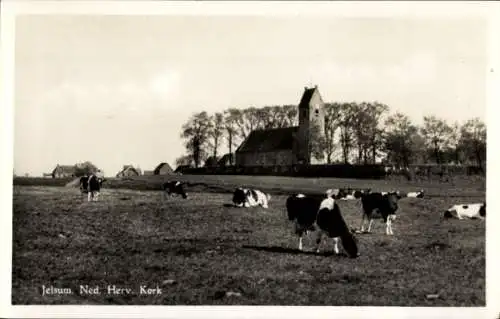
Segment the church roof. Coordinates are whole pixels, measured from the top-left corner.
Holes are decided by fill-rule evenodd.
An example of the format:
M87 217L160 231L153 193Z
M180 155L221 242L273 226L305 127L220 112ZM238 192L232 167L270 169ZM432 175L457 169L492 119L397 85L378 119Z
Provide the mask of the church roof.
M314 93L317 89L317 87L309 88L306 87L303 94L300 102L298 107L301 108L308 108L310 104L310 100L311 100Z
M251 132L244 142L239 147L235 152L264 152L282 150L292 150L294 142L295 135L298 130L298 125L293 127L255 130Z

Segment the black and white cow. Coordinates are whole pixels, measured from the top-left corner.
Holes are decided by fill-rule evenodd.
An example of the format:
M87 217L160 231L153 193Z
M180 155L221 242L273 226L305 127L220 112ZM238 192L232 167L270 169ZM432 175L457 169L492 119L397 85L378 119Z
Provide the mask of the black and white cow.
M377 193L372 193L364 194L361 198L362 208L363 210L360 231L364 233L365 218L369 223L367 232L371 232L371 227L374 219L378 218L382 218L384 223L386 224L386 235L393 235L392 223L396 218L396 212L398 208L398 201L401 197L399 192L385 192L381 193L375 192Z
M87 193L88 195L88 201L97 201L102 187L102 183L105 181L104 178L98 176L94 174L90 174L89 176L82 176L80 179L80 189L82 193Z
M474 203L470 204L460 204L454 205L445 211L444 216L446 218L451 218L453 217L461 220L466 218L469 219L485 219L486 215L486 203Z
M298 194L292 195L287 198L286 204L288 220L295 222L295 234L299 236L299 250L303 250L303 235L309 232L316 232L316 252L320 252L319 251L322 238L325 234L328 238L334 238L334 250L337 255L339 252L338 244L339 238L342 242L343 248L351 258L355 258L359 256L356 238L353 235L342 216L340 209L334 198L334 194L328 190L327 196L321 195L319 196Z
M338 193L341 194L343 194L336 197L340 199L343 200L355 200L359 199L365 194L367 194L371 192L371 189L361 189L355 190L349 189L346 191L347 190L342 190Z
M406 197L413 198L423 198L424 196L424 191L422 188L422 190L415 192L408 192L406 195Z
M260 205L264 208L268 208L268 204L272 196L256 189L249 189L238 187L233 193L233 197L232 201L235 206L240 207L255 207Z
M183 199L187 199L187 194L185 191L184 187L184 183L183 183L179 181L170 181L162 184L162 188L164 193L164 198L167 198L174 195L178 195L182 196Z

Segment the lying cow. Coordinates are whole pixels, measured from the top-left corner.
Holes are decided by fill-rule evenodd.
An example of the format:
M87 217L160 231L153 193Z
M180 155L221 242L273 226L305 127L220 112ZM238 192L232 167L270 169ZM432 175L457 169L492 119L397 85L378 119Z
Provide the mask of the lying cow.
M485 219L486 213L486 203L474 203L472 204L460 204L451 206L448 210L445 211L444 216L446 218L450 218L454 217L461 220L465 218L472 219Z
M271 194L266 194L259 190L255 189L236 188L233 193L233 197L232 201L235 206L240 207L250 207L261 206L264 208L268 208L268 204L271 198Z
M392 223L396 218L396 212L398 208L398 201L401 197L398 192L384 192L382 193L370 193L362 196L361 201L363 210L360 231L364 232L365 219L369 221L367 232L369 233L374 219L381 217L386 225L386 235L393 235ZM379 212L379 216L375 215Z
M355 258L359 255L356 240L342 216L339 206L335 201L333 192L329 189L326 196L306 196L302 194L291 195L287 198L286 205L288 216L288 220L295 222L295 232L299 237L299 250L303 250L303 242L302 244L303 234L310 232L316 232L316 252L319 252L320 245L323 235L334 239L334 252L339 255L338 241L341 240L344 249L351 258Z
M174 195L178 195L182 196L183 199L187 199L187 194L184 189L184 183L183 183L179 181L170 181L162 184L162 188L164 193L164 198L167 198Z
M347 191L343 190L340 191L340 194L343 194L343 196L338 196L339 199L344 200L355 200L359 199L365 194L367 194L371 192L371 189L358 190L354 190L348 189Z
M90 174L89 176L82 176L80 179L80 189L82 193L87 193L88 195L88 201L97 201L100 193L100 190L105 179L94 174Z
M424 190L419 190L421 191L413 192L408 192L406 195L406 197L413 198L423 198L424 196Z

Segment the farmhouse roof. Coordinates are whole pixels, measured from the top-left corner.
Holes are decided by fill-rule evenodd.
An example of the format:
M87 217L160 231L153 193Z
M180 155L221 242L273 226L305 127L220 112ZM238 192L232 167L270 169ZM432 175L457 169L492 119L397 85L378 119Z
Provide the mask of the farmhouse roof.
M118 171L117 176L119 176L127 171L132 171L138 175L139 175L139 172L131 165L123 165L123 169L119 172Z
M259 130L252 131L245 141L241 144L237 150L237 152L264 152L282 150L291 150L293 147L295 135L298 130L298 126L291 127Z
M169 172L173 172L173 170L169 164L165 162L161 162L154 170L154 174L157 176L162 168L166 169Z

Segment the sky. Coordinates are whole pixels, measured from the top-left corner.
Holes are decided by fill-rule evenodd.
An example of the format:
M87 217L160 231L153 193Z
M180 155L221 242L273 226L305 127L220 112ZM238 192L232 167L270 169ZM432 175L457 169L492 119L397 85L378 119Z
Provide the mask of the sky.
M376 101L389 105L391 113L403 112L419 125L425 115L434 115L451 122L478 117L484 120L486 115L486 75L488 63L488 25L486 20L467 18L454 19L434 18L362 18L241 16L167 16L41 15L17 17L15 38L14 167L16 174L28 173L33 176L52 171L56 164L72 164L89 160L113 177L125 163L138 166L144 170L152 170L160 162L167 162L174 167L176 158L185 152L180 135L181 127L193 113L203 111L212 113L235 107L298 104L305 86L317 85L325 102L357 101Z

